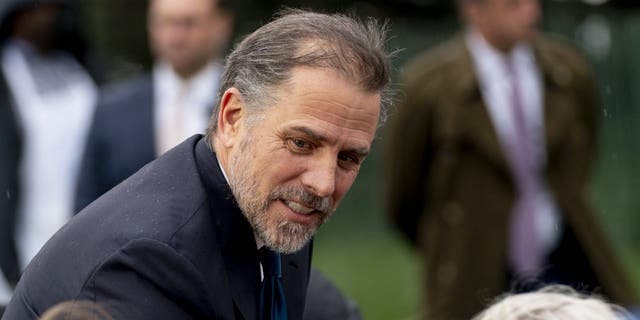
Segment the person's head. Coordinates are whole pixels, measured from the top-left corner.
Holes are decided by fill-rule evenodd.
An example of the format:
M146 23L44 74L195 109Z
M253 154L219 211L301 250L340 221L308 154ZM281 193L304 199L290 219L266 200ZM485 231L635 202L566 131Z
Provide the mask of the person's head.
M232 32L232 15L229 8L225 5L224 0L151 0L148 13L148 30L151 50L156 58L169 64L180 77L187 78L196 73L211 60L218 58L222 55Z
M516 43L524 41L524 42L532 40L536 33L538 23L541 17L541 10L539 0L458 0L459 8L463 19L468 25L477 30L495 47L500 50L506 51L511 49Z
M104 308L91 301L80 300L78 301L66 301L55 305L49 309L42 315L41 320L112 320L113 318Z
M244 39L228 57L218 98L218 109L211 118L207 136L228 176L232 191L239 206L256 233L270 248L286 253L298 251L313 235L318 227L329 217L354 181L362 162L369 151L380 119L384 117L384 109L390 100L388 87L390 79L389 54L384 51L386 28L371 20L366 23L341 15L329 15L293 10L288 10Z
M534 292L511 295L502 298L486 310L476 316L471 320L614 320L631 319L623 308L616 305L609 304L596 297L578 293L568 286L552 285Z
M42 1L26 0L10 0L5 3L2 9L2 29L0 37L4 40L9 37L18 38L28 42L38 49L44 52L54 48L56 41L57 32L59 28L59 15L66 3L65 1L57 0L46 0Z

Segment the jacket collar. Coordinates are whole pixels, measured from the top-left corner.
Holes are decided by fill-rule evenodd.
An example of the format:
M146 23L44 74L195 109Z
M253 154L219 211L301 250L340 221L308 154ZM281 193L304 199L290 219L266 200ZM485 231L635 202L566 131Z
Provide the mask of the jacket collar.
M483 154L504 174L509 175L509 170L508 163L484 101L471 54L465 42L463 35L460 35L453 43L452 58L456 63L451 64L454 69L450 74L455 78L450 83L456 83L460 94L455 98L454 104L463 108L453 118L463 122L463 125L458 124L453 126L461 130L466 130L466 132L458 132L458 134L463 134L469 138L479 150Z

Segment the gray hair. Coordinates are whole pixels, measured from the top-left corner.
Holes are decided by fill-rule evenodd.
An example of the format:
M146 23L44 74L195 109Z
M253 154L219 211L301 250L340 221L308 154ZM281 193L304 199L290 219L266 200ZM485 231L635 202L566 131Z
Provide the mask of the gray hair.
M570 287L562 285L551 285L534 292L511 295L502 298L492 306L471 320L613 320L632 319L631 315L620 306L610 304L598 297L581 294Z
M86 300L69 300L57 304L47 310L40 319L43 320L112 320L114 319L104 307L92 301Z
M290 78L292 68L302 66L334 69L366 92L381 92L380 124L386 120L386 111L391 103L392 97L390 86L391 68L389 60L391 55L385 51L387 27L385 23L381 24L371 17L365 23L341 14L323 14L294 9L286 9L277 14L276 19L260 28L248 36L236 46L227 59L216 103L218 107L222 96L226 90L233 87L239 90L247 107L253 114L262 110L274 100L269 94L270 90L282 84ZM207 132L207 140L217 129L218 112L213 112Z

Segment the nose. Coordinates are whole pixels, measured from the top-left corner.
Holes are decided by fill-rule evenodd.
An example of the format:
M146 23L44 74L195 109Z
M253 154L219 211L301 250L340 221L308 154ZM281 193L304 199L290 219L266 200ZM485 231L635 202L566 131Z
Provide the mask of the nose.
M336 171L337 163L336 158L327 156L320 159L310 161L307 169L303 174L301 179L303 186L319 197L329 197L333 195L336 187Z

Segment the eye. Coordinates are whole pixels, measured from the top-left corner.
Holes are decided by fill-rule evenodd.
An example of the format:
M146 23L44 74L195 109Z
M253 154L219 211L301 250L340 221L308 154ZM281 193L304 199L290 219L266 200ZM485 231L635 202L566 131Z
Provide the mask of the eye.
M352 166L359 166L362 161L362 158L358 155L357 155L350 153L341 153L338 155L338 159L340 163L340 165L346 168L350 168Z
M314 148L314 145L310 142L306 140L299 138L290 138L286 140L287 147L292 151L292 152L302 154L308 154L312 152Z

